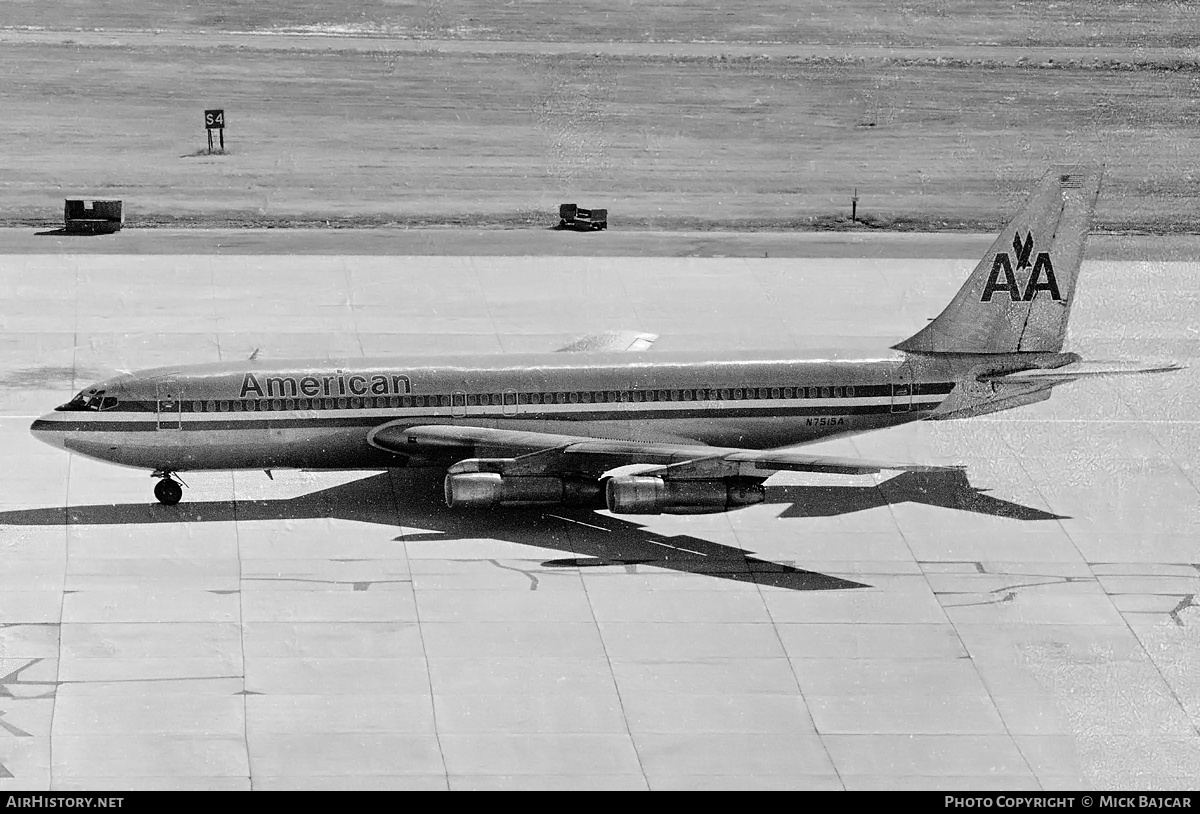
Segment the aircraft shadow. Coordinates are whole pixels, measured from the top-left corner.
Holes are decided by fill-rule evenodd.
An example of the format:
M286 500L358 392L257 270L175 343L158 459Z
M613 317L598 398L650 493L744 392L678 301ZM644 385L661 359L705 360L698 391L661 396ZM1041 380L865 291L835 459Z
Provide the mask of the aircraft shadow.
M955 470L930 473L906 472L875 486L781 487L767 487L766 503L792 503L779 517L788 518L834 516L902 503L915 503L1023 521L1060 520L1068 517L986 495L987 490L972 487L964 471Z
M0 526L110 525L289 520L333 518L414 530L394 538L400 542L489 538L560 551L573 556L544 562L543 567L568 568L648 565L680 572L802 591L862 588L865 584L757 558L745 550L689 535L663 537L630 520L602 514L587 508L556 507L478 511L450 511L441 500L441 471L394 470L292 498L242 501L197 501L169 507L153 503L73 506L0 512ZM906 473L875 487L768 487L767 503L791 503L780 517L834 516L899 502L915 502L1024 520L1055 519L1059 516L982 495L960 474L939 481Z
M120 230L116 229L80 230L68 229L63 227L59 227L42 231L34 232L34 236L58 236L81 237L91 237L114 234Z

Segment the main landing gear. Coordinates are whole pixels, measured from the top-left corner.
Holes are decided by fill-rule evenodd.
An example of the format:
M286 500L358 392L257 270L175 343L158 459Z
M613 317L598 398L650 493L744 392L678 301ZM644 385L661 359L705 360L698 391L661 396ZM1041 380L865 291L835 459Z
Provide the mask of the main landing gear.
M154 488L154 495L160 503L170 506L178 504L182 497L182 485L174 478L173 473L157 472L151 476L161 478Z

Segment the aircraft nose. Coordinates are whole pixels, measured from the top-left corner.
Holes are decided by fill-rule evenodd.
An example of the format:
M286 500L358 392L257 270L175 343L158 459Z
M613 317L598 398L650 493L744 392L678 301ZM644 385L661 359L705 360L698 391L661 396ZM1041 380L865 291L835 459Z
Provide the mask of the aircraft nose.
M35 420L30 427L31 434L40 441L58 448L64 448L65 433L56 425L60 423L54 420L54 414L47 414Z

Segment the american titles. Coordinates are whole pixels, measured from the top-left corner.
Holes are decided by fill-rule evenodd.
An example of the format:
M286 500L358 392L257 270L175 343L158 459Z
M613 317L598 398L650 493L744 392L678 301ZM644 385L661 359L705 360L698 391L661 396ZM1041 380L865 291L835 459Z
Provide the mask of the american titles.
M411 385L408 376L392 374L347 374L340 370L330 374L297 376L259 376L253 373L245 373L238 398L256 397L260 398L338 396L378 396L405 395L411 393Z

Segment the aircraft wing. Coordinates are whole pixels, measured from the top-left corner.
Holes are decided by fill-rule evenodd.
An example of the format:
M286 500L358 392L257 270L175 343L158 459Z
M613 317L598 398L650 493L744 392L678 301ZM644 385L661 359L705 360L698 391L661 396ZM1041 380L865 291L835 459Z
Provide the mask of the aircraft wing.
M562 348L557 349L557 352L583 352L638 351L648 350L659 337L655 334L632 331L621 331L581 336Z
M698 442L689 443L595 438L575 435L453 425L431 425L411 427L385 425L372 432L368 439L373 446L398 454L439 450L466 458L502 459L501 475L574 474L598 477L610 469L631 464L649 464L657 467L653 472L667 479L690 480L736 477L765 478L778 471L796 471L841 474L872 474L884 470L924 472L955 470L959 468L813 454L794 448L759 450L708 446Z
M1157 363L1134 361L1086 361L1080 360L1056 368L1044 369L1034 369L985 377L984 381L1018 384L1058 384L1085 378L1169 371L1182 369L1183 365L1175 362L1165 362Z

